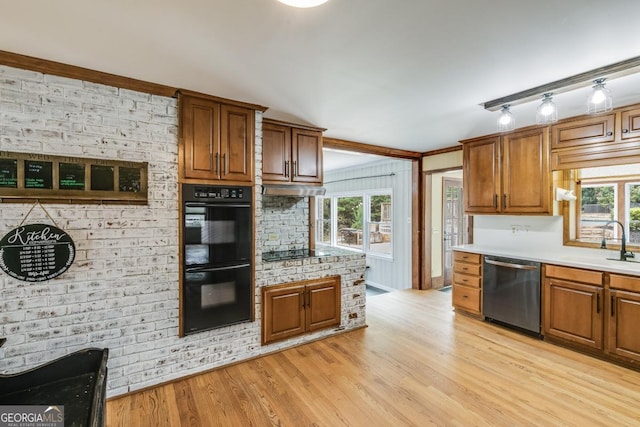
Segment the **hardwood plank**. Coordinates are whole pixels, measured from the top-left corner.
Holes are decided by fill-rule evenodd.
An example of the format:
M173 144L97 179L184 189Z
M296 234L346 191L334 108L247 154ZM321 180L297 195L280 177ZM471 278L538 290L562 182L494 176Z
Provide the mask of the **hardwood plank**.
M428 425L449 426L507 426L574 425L583 426L640 425L640 373L472 318L455 314L451 307L451 294L433 290L427 291L407 290L377 296L367 301L367 328L332 337L144 391L107 400L107 426L302 426L424 426Z

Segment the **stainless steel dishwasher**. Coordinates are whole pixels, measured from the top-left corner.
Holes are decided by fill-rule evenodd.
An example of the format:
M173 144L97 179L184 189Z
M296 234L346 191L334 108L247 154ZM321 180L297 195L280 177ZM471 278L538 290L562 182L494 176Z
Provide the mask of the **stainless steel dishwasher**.
M541 327L540 316L540 307L541 295L540 291L541 271L539 262L492 256L484 256L483 271L483 314L486 320L514 327L529 333L540 335Z

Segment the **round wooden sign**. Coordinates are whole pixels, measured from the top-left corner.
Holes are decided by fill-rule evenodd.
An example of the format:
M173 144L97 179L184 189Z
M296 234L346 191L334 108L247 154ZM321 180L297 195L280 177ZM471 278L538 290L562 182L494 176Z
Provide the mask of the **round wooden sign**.
M0 268L10 276L22 281L35 282L45 281L61 275L71 266L75 257L75 245L70 236L64 231L54 226L46 224L31 224L18 227L7 233L0 241Z

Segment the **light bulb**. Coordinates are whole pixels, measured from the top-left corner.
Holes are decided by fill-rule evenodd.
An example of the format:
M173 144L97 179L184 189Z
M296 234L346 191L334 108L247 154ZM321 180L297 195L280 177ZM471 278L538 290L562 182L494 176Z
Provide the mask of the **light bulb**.
M603 102L606 98L604 91L598 88L599 89L594 90L593 94L591 98L591 102L595 104L599 104Z
M546 116L551 115L555 109L553 105L547 102L545 102L541 108L540 111L540 113Z

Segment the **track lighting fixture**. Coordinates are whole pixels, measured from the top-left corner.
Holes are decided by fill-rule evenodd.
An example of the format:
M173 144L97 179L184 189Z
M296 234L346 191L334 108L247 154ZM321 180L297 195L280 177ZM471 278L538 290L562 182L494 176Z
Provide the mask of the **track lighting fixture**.
M497 121L498 127L498 131L509 131L515 129L515 121L513 115L510 110L510 104L506 104L502 106L502 109Z
M536 122L538 124L544 124L556 122L558 119L558 112L556 104L553 102L552 97L553 93L545 93L543 96L542 103L537 107Z
M606 78L600 78L593 81L594 85L592 90L587 99L587 114L593 114L612 111L612 99L610 91L605 86L605 82Z

